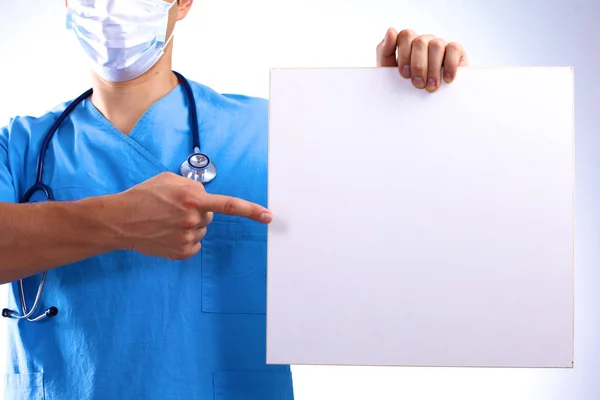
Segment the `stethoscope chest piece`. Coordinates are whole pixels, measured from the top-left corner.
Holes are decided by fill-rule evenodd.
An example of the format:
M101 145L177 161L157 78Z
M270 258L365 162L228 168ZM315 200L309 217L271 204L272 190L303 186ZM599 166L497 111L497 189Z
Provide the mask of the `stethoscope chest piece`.
M199 182L203 184L209 183L211 181L215 178L217 174L215 166L207 155L199 152L194 152L181 165L180 170L182 176Z

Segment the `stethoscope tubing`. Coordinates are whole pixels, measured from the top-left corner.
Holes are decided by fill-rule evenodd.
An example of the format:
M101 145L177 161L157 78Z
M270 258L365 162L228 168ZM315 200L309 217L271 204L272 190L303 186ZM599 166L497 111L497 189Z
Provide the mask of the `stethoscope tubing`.
M34 194L39 191L43 192L48 202L55 200L51 187L43 183L44 162L48 148L54 136L65 120L69 117L76 107L93 94L93 89L89 89L83 93L72 102L67 107L49 129L42 142L36 164L36 171L35 182L25 193L19 203L28 203ZM178 72L173 71L180 83L185 93L189 109L189 123L192 135L192 142L193 152L187 159L187 165L194 155L204 156L209 162L206 168L207 174L189 165L187 169L194 170L190 178L207 183L215 177L216 171L207 156L200 153L200 138L197 108L195 98L191 87L187 79ZM22 314L7 308L2 309L2 316L19 320L24 319L31 322L36 322L58 315L58 309L53 306L37 316L32 318L40 304L44 286L46 282L47 270L41 273L41 279L34 302L29 311L24 292L24 279L19 279L19 294Z

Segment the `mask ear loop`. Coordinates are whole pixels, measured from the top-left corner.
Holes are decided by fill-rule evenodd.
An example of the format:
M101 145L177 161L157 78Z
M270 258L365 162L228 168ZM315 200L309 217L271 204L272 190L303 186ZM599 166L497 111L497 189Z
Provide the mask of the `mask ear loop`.
M163 49L166 48L169 43L173 37L176 27L176 22L175 24L172 31L170 36L169 37L165 42L165 37L157 37L157 38L159 42L164 41L163 48ZM167 30L168 28L168 22L171 10L178 2L177 0L172 3L169 6L166 11L166 15L165 17L167 21L166 20ZM161 35L159 36L163 36L165 35ZM165 34L166 36L166 31Z
M164 54L164 51L171 41L173 39L176 28L176 26L174 26L172 31L169 37L165 42L162 47L162 51Z

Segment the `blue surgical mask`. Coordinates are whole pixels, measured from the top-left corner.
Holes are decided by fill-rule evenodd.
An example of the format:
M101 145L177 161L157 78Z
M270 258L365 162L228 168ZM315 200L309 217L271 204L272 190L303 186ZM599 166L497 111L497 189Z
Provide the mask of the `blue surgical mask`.
M92 62L92 69L104 79L113 82L122 82L134 79L142 75L152 68L163 56L165 48L174 35L166 39L169 12L176 2L169 3L163 0L69 0L67 12L67 28L72 30Z

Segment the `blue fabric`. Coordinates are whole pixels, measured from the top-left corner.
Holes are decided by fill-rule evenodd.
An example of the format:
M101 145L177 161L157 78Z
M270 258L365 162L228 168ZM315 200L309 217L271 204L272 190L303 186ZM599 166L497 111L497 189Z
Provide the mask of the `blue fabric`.
M266 365L266 226L236 217L216 215L203 242L203 250L194 258L184 261L170 261L126 251L113 252L49 271L40 310L54 305L60 310L57 317L38 323L9 320L9 373L5 379L6 399L85 400L143 399L148 400L242 400L293 400L292 378L289 366ZM121 192L163 171L178 172L181 163L191 152L192 140L188 126L188 110L183 89L179 86L146 112L129 136L119 133L88 100L78 106L53 139L45 164L44 180L52 186L56 199L60 201ZM267 138L268 106L266 100L234 95L221 95L200 84L192 83L199 114L202 150L212 158L218 168L219 176L205 188L209 192L239 197L267 206ZM15 118L0 134L0 200L9 202L21 197L34 181L36 158L45 133L64 108L66 103L41 118ZM26 279L26 293L31 305L40 277ZM20 311L17 283L12 283L9 307Z
M10 162L8 156L8 134L9 130L7 127L0 129L0 202L17 202L15 189L13 185L12 176L9 166Z

